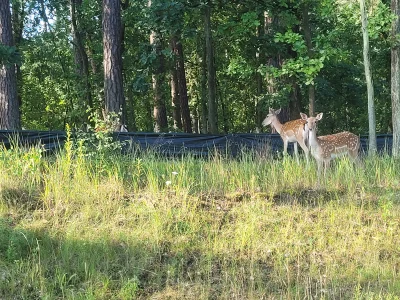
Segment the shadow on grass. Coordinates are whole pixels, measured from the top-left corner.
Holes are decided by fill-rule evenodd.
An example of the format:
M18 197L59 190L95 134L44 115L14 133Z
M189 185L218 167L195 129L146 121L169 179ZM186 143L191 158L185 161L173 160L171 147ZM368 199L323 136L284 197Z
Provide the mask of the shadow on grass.
M23 187L4 187L4 186L0 188L0 199L6 204L10 207L16 207L20 209L24 209L30 211L37 209L41 205L40 200L40 195L41 191L34 189L30 189Z
M282 191L274 194L273 198L273 202L277 205L292 205L297 204L303 206L307 206L314 207L324 205L330 202L341 198L347 192L339 190L328 190L324 188L316 189L302 189L298 189L289 191Z
M253 194L248 192L238 192L221 195L215 194L208 194L201 196L201 202L200 209L210 210L215 209L215 206L224 211L228 211L237 205L241 205L249 201L253 201L255 199L261 201L272 201L276 205L300 205L306 207L311 207L322 206L332 201L335 201L346 196L346 191L342 190L328 190L324 188L314 189L309 189L300 188L296 189L292 189L285 191L276 192L272 194L263 192L258 192Z
M226 298L235 299L257 298L261 298L265 295L312 299L324 297L333 299L350 297L358 285L357 280L346 279L342 284L334 279L327 284L327 278L311 277L307 274L310 262L310 256L304 256L305 261L300 265L297 257L284 259L281 266L274 253L264 259L258 259L245 254L237 257L209 252L205 253L195 247L177 248L172 241L143 240L132 243L125 242L123 238L110 237L100 241L85 241L77 237L73 239L51 235L45 230L27 230L17 227L11 219L0 218L0 299L54 299L65 298L88 299L215 299ZM300 279L289 275L300 272L306 272ZM373 289L368 281L365 288ZM377 286L377 291L384 292L381 287Z
M121 239L110 239L96 242L52 236L45 230L26 230L15 225L11 218L0 218L0 299L48 299L69 298L92 299L123 299L146 298L157 295L163 299L163 293L169 289L169 299L195 298L199 295L185 295L183 286L193 286L196 282L201 288L197 293L205 293L203 289L209 289L206 296L214 299L227 292L226 279L228 269L235 269L241 276L239 284L243 287L243 294L251 286L255 284L250 275L255 272L259 275L256 284L262 289L268 281L271 268L268 263L260 260L242 260L232 257L210 256L198 251L178 250L169 242L142 241L128 245ZM176 291L171 296L171 289ZM181 284L182 288L176 288Z
M240 258L209 252L205 253L190 245L182 249L174 245L174 238L170 242L155 239L127 242L124 237L112 237L99 241L86 241L78 237L70 238L50 235L46 229L28 230L18 227L13 219L0 218L0 299L40 299L44 298L117 299L152 298L162 299L227 298L244 299L249 297L251 291L255 291L254 298L260 298L264 295L310 298L337 298L351 296L358 283L350 277L342 283L332 280L332 289L323 284L327 280L302 276L298 282L293 276L290 280L285 272L292 274L308 270L310 256L301 257L304 266L303 270L299 269L298 258L279 258L271 256L264 259L259 259L244 255ZM298 188L294 190L278 192L273 195L257 195L260 201L271 201L276 205L297 205L312 207L323 205L344 196L345 191L330 191L325 189L311 190ZM227 211L252 199L254 195L246 192L214 197L204 196L199 208L203 210L212 210L216 209L221 211L221 226L229 223ZM35 190L1 189L1 200L15 208L26 208L30 211L40 206ZM176 228L184 233L186 228L178 222ZM177 239L180 232L175 232Z

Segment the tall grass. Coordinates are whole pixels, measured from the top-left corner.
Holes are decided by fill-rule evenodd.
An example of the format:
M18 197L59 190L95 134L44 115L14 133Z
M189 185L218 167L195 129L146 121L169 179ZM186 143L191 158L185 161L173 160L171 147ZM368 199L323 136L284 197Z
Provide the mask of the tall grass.
M318 186L315 164L298 163L292 158L265 158L243 151L238 160L215 154L207 159L198 159L188 154L182 158L163 158L152 152L123 155L104 153L88 156L81 144L75 145L70 141L59 154L46 157L40 147L4 149L0 152L0 298L11 299L287 299L400 299L400 244L398 240L400 225L400 162L388 156L363 159L361 165L355 167L346 159L337 161Z

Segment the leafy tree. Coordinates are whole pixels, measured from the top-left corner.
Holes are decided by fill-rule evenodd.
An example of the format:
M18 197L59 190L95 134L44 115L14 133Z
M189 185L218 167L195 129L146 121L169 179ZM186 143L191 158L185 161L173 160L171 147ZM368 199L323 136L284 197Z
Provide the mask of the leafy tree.
M122 120L131 130L154 131L154 107L160 113L163 130L171 130L174 123L179 129L178 121L187 120L184 131L211 132L211 123L215 124L212 132L244 132L257 131L269 107L282 107L282 122L299 117L298 112L312 108L313 88L315 92L315 112L324 112L324 120L320 127L321 134L349 130L362 134L368 133L368 109L363 100L367 98L362 56L361 23L358 1L314 0L288 1L236 1L218 0L205 2L181 0L152 1L150 8L147 0L121 1L121 27L120 50L123 60L120 75L122 83L122 98L127 100L117 105L124 113ZM33 0L12 0L14 34L16 50L0 47L1 60L14 64L21 52L23 60L19 73L18 90L21 100L21 120L24 127L32 129L64 129L67 123L75 127L83 127L87 122L93 127L93 115L101 116L107 94L102 66L103 62L102 0ZM377 132L386 132L395 128L391 107L390 86L390 49L395 44L390 36L392 18L388 2L379 0L369 3L368 29L370 44L371 67L374 71L373 82ZM150 45L149 38L152 32L157 34L156 44ZM205 13L209 8L211 12L207 31ZM153 89L154 74L158 79L157 89ZM206 32L212 39L206 39Z

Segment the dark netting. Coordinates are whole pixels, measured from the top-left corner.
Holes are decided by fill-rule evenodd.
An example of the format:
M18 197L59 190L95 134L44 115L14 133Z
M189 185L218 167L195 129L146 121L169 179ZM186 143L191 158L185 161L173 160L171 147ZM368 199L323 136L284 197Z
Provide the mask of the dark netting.
M177 133L154 133L132 132L117 132L113 134L114 139L124 142L123 151L128 152L130 148L148 150L149 149L158 153L169 156L173 156L180 155L184 153L191 153L197 156L205 157L216 152L236 156L243 151L250 150L258 152L280 153L283 149L283 144L282 140L278 134L247 134L243 133L222 135L195 134ZM31 131L27 130L17 131L8 131L2 130L0 133L0 138L5 147L9 148L13 145L28 146L41 144L49 153L59 150L64 144L66 140L66 133L63 131ZM388 134L381 134L377 136L377 145L379 153L391 153L392 143L392 135ZM361 144L361 152L366 153L368 148L368 136L360 136ZM293 152L293 144L290 143L288 149L289 154ZM299 151L301 154L302 150L299 146Z

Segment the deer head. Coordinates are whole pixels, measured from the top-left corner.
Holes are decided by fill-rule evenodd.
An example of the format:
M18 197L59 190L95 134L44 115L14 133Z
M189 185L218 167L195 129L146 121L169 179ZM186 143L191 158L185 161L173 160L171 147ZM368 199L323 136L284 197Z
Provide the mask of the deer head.
M269 108L269 113L262 123L263 126L267 126L271 124L276 118L277 120L277 116L281 111L281 109L273 110L275 109Z
M300 113L302 119L307 122L307 126L310 134L312 134L313 130L315 133L317 129L317 122L321 120L323 116L323 113L319 113L316 117L309 117L305 114L304 113Z

